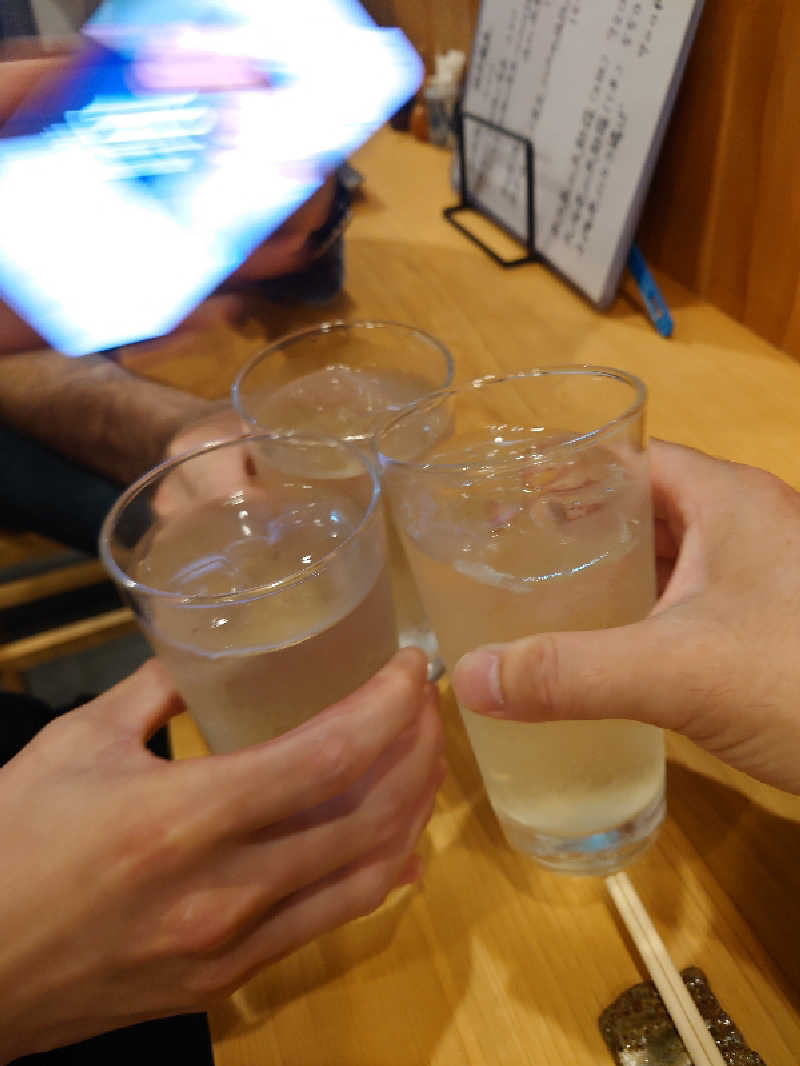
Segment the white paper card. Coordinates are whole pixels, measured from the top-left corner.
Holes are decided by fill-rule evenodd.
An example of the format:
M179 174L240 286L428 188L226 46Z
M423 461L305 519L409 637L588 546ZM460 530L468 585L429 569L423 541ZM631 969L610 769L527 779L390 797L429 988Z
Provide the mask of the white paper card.
M595 302L603 306L614 297L701 9L703 0L483 0L466 82L463 110L531 140L535 149L535 235L537 249L547 261ZM521 239L527 236L525 151L521 143L464 117L468 191L475 204Z

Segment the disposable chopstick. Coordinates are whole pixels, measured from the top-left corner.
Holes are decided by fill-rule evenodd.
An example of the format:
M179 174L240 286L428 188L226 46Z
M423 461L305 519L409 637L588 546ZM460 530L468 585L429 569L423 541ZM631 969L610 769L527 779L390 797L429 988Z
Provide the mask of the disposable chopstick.
M606 877L606 885L619 913L641 956L682 1040L694 1066L725 1066L725 1062L688 990L629 878L624 871Z

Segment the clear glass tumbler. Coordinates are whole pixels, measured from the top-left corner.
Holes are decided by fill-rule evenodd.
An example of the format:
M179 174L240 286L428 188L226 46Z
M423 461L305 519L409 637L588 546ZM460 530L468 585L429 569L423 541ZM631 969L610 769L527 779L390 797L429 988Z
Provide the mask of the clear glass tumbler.
M373 461L359 449L338 441L299 437L283 438L264 434L209 445L160 465L128 489L108 514L101 533L101 556L107 569L138 616L141 627L172 676L212 751L226 752L268 739L291 729L360 686L391 658L397 645L380 486Z
M450 384L454 367L449 352L439 341L413 326L381 321L335 321L287 335L252 359L240 372L232 388L232 403L247 425L261 430L322 434L372 448L376 431L387 419L411 403ZM431 663L430 676L435 677L442 671L435 640L426 617L400 541L389 518L388 529L393 592L401 646L414 645L424 648Z
M539 632L621 626L645 617L656 594L651 497L644 431L646 391L641 381L617 369L571 366L535 369L507 377L482 379L422 400L384 426L376 438L383 483L445 663L450 670L464 653L486 643L504 642ZM623 866L649 842L664 816L664 749L661 731L632 721L517 723L483 717L463 706L462 715L494 810L510 843L551 869L601 875Z

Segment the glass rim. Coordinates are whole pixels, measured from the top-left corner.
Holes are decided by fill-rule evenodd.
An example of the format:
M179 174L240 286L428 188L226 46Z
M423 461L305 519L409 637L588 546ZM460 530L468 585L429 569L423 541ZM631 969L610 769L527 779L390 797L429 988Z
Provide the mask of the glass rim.
M603 365L583 364L565 364L537 367L501 375L490 374L459 385L439 390L409 405L380 427L376 434L375 449L380 465L428 473L464 471L469 472L489 467L494 471L517 469L514 459L493 463L477 460L473 462L428 462L393 458L382 451L381 440L389 435L400 423L418 413L433 409L449 399L486 387L503 384L517 380L551 376L575 376L612 378L631 387L635 394L635 400L618 415L594 429L576 435L544 449L542 454L529 462L545 462L559 453L576 451L604 439L635 419L643 410L647 397L647 387L639 377L621 369Z
M360 536L375 513L381 497L381 486L378 468L372 456L350 443L330 437L264 432L207 442L203 445L165 460L145 473L123 491L104 518L99 537L99 556L108 574L126 593L145 595L150 598L177 603L191 607L208 608L264 598L300 584L315 574L325 570L339 553ZM313 563L307 564L278 580L264 584L251 586L238 592L213 595L197 594L188 595L154 587L135 579L116 562L111 546L111 534L123 512L135 498L171 471L190 461L218 450L252 441L271 441L281 443L322 445L343 448L359 460L371 481L371 489L369 501L355 528L342 540Z
M238 372L231 387L231 401L234 408L241 417L252 426L263 429L259 422L246 411L242 399L242 387L247 375L270 356L283 349L315 335L323 335L354 330L377 328L391 328L415 335L442 355L446 370L444 384L431 391L438 392L451 386L455 369L452 355L447 347L430 333L416 326L390 319L348 319L334 319L296 330L284 335L251 357ZM372 438L374 434L352 434L339 438L345 442L363 441Z

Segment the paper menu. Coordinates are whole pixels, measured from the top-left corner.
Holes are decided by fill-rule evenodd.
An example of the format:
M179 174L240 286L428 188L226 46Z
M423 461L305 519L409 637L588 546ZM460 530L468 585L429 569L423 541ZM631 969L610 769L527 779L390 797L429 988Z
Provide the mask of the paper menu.
M704 0L483 0L466 81L463 110L533 141L535 152L535 233L537 250L554 267L601 307L614 298ZM467 188L471 202L523 240L527 234L525 150L520 142L464 117Z

